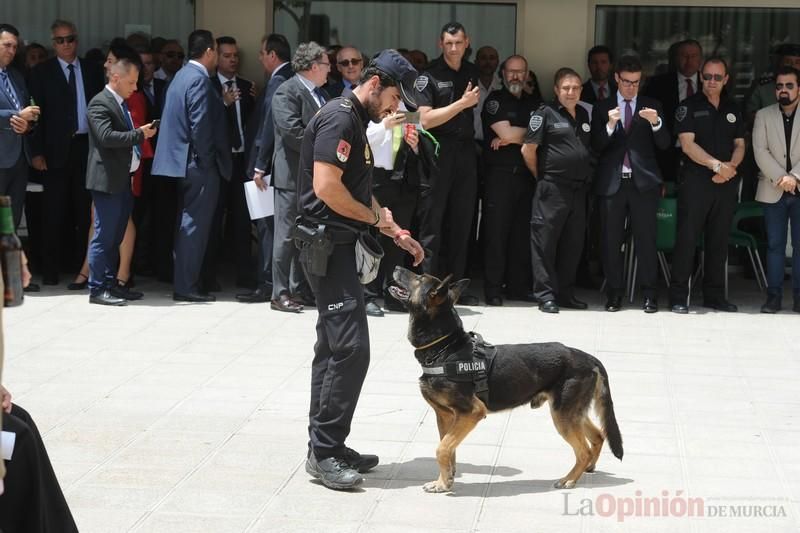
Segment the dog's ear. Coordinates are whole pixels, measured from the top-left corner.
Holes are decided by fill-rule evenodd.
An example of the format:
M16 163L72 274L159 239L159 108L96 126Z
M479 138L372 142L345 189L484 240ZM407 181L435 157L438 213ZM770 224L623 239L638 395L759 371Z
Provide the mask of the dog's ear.
M471 279L465 278L458 281L450 286L449 291L450 298L452 302L457 302L459 298L462 293L469 285Z
M448 292L450 285L450 281L452 278L452 273L440 281L440 282L435 288L430 291L429 295L431 298L436 297L443 298Z

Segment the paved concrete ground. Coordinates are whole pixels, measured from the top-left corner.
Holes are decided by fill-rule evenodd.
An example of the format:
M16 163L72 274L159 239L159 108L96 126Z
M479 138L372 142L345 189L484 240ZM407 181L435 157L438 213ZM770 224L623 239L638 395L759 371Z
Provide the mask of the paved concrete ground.
M585 475L574 491L554 490L551 483L569 470L573 460L571 449L556 433L547 410L524 408L489 416L458 450L458 474L453 494L425 494L420 485L436 476L434 453L437 437L434 416L419 394L416 382L420 372L405 337L407 318L399 313L371 320L372 361L348 443L360 451L380 454L381 461L359 492L333 492L311 481L304 471L308 392L316 311L293 315L270 311L267 305L241 305L227 292L213 305L173 304L167 285L145 284L146 299L122 309L88 305L86 295L51 289L27 297L23 307L6 311L6 384L38 422L57 472L81 531L235 532L318 531L332 532L693 531L796 531L800 528L799 381L800 316L789 311L773 316L757 314L762 298L744 280L734 292L742 312L727 314L698 310L689 316L646 315L637 309L605 314L597 293L582 293L592 304L590 311L544 315L530 306L460 308L464 324L494 343L561 341L597 355L607 368L626 451L623 463L604 450L596 473ZM704 517L685 517L687 498L698 498L703 511ZM656 501L670 517L642 516ZM773 517L751 517L756 511Z

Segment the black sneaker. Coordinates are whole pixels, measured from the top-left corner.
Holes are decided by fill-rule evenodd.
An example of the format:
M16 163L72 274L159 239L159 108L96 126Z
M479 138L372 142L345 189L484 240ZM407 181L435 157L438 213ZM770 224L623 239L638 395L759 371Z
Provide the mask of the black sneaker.
M307 473L313 477L320 480L326 487L337 490L345 490L354 488L363 482L363 477L344 459L333 457L328 458L318 461L312 452L306 462L305 468Z
M348 447L344 451L344 459L354 468L360 473L365 473L377 466L379 462L379 456L368 454L360 454L356 451Z

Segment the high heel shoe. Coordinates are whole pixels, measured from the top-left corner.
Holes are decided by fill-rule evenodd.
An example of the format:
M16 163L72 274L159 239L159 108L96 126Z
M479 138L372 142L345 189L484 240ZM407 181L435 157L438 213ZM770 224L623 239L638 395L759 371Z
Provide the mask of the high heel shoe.
M67 286L67 290L74 291L83 290L87 287L88 281L88 276L84 275L83 273L79 273L76 277L76 281L70 282ZM77 280L81 279L82 277L83 281L77 281Z

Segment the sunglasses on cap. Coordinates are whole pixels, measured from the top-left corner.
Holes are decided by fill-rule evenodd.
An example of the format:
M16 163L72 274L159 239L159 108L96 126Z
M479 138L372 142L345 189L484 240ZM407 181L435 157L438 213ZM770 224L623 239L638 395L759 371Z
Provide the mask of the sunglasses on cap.
M775 86L776 90L781 90L785 89L790 91L794 89L796 86L796 84L792 82L788 82L786 83L776 83Z
M66 43L70 44L74 43L77 39L77 35L73 34L69 34L71 35L53 37L53 41L55 44L62 45Z
M717 74L702 73L702 79L706 81L711 81L712 79L717 82L722 82L724 79L725 75Z
M352 64L353 66L357 66L361 64L362 63L362 59L356 58L352 58L354 59L347 59L339 61L338 60L338 65L344 67L348 67Z

